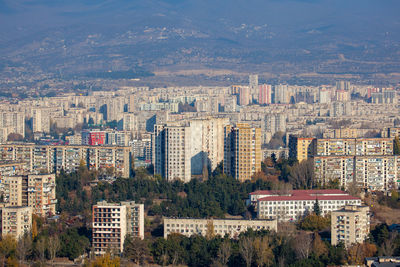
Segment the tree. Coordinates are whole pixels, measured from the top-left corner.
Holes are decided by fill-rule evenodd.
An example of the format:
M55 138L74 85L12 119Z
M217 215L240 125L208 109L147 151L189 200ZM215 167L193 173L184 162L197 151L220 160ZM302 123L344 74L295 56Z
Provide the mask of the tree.
M19 261L19 264L22 265L22 264L26 259L27 255L31 252L32 248L32 238L30 233L25 233L18 241L16 249L16 255Z
M0 242L0 254L2 266L4 266L7 258L8 258L14 253L16 249L17 243L13 236L9 235L5 235Z
M290 170L290 172L288 178L288 182L293 185L294 189L312 189L314 180L314 166L313 159L309 159L304 161L303 161L293 166Z
M300 222L299 227L300 225L300 229L308 231L320 231L330 226L330 218L328 217L317 216L316 214L311 214L307 216L301 221Z
M35 239L38 234L38 229L37 222L36 218L33 218L32 225L32 239Z
M359 244L355 244L348 249L348 262L351 264L363 264L366 257L371 257L376 253L377 249L375 245L370 243L365 243Z
M124 243L124 251L123 253L124 257L139 265L142 265L149 253L149 250L146 242L145 241L138 238L134 238L130 235L127 235L127 236Z
M50 259L52 263L52 265L54 264L54 260L58 251L60 250L60 242L58 236L54 235L54 236L49 237L48 242L48 250Z
M396 136L394 140L394 155L400 155L400 141L398 136Z
M318 258L319 257L328 253L328 251L327 247L321 239L318 233L314 233L314 239L312 243L312 250L315 254Z
M120 258L118 257L112 258L110 254L111 253L107 253L97 258L92 262L91 262L89 266L92 267L120 267Z
M249 267L251 266L253 257L254 255L254 251L253 242L252 238L248 237L243 237L239 242L239 252L242 257L245 261L246 262L246 266Z
M254 248L255 260L257 264L257 266L271 266L273 262L274 254L270 245L270 239L266 236L264 237L258 237L254 239L253 244Z
M17 133L10 133L7 138L7 141L22 141L24 140L23 136Z
M385 256L393 256L397 247L396 241L398 237L399 236L397 231L389 233L389 238L387 238L384 242L382 248L382 254Z
M312 239L311 235L305 232L300 232L294 240L293 245L294 250L298 259L301 260L308 258L311 250L312 240Z
M207 240L212 240L210 239L214 238L215 234L214 229L213 220L209 220L207 223L206 228L206 236Z
M321 215L321 211L318 200L317 198L314 204L313 209L315 215L319 216Z
M225 240L221 245L218 250L217 257L222 266L226 266L232 253L231 245L229 241L227 240Z
M37 256L38 256L41 263L42 264L44 264L46 257L46 253L45 255L47 244L46 245L47 241L46 243L45 237L41 237L36 243L35 245L35 249Z
M355 178L353 178L353 181L347 185L347 190L349 194L353 196L358 197L360 196L361 189L357 182Z

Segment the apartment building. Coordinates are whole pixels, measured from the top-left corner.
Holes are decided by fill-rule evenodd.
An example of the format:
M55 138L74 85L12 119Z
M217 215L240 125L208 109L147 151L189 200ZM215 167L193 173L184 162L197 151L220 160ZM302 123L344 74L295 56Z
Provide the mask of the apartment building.
M227 235L231 238L237 238L241 232L245 232L249 229L253 229L254 231L263 230L277 231L277 220L253 220L231 219L207 219L185 218L164 218L164 238L167 238L169 234L177 233L189 237L194 234L205 236L210 232L214 235L219 235L223 237Z
M106 143L106 136L104 131L96 130L84 130L81 132L82 140L82 145L88 145L92 146L99 145L105 145Z
M16 161L0 161L0 180L1 180L3 176L11 176L23 174L25 171L25 164L24 162Z
M298 137L290 134L289 139L289 157L292 158L296 159L300 162L301 162L310 158L315 154L316 146L316 140L315 138L303 137Z
M399 187L400 167L400 156L326 156L316 156L314 159L314 165L315 179L322 184L327 184L333 180L338 180L341 186L345 188L354 183L360 188L373 191L389 191Z
M123 249L124 242L127 235L137 238L144 239L144 205L133 202L121 202L120 204L114 203L108 203L105 201L101 201L92 207L92 225L93 229L92 238L92 245L96 255L104 254L109 249L121 253Z
M94 251L96 255L104 254L108 250L119 253L123 252L123 246L127 232L126 229L126 207L119 204L111 203L107 203L106 201L102 201L94 205L92 209L92 244Z
M239 123L234 126L229 125L225 127L224 158L224 173L232 176L242 182L251 179L252 175L261 170L261 129L259 128L252 127L248 124L244 123Z
M250 202L253 203L257 200L257 217L260 219L276 219L279 221L295 221L304 217L312 213L316 202L318 201L322 216L347 205L361 205L361 199L352 196L340 190L332 189L334 190L295 190L285 193L274 191L256 191L250 195Z
M31 175L11 176L6 176L2 177L0 191L3 196L3 202L5 206L27 206L32 207L32 212L37 215L42 216L54 215L56 212L56 205L57 201L56 196L56 191L55 174L45 174L35 175L29 174Z
M362 243L367 237L370 231L370 225L369 206L361 206L347 205L339 210L333 211L331 214L331 244L336 245L342 242L346 247L350 246L351 244L358 243Z
M55 145L38 145L25 143L23 144L4 144L0 145L0 160L11 160L24 162L26 170L32 173L48 172L47 173L58 172L62 169L67 172L72 172L78 169L81 163L85 163L88 168L96 170L113 167L116 171L116 175L121 177L128 178L130 174L130 170L131 166L130 161L132 153L132 147L110 146L95 146Z
M16 133L22 135L20 136L25 137L25 122L24 113L22 112L0 112L0 128L6 131L5 132L2 136L2 139L0 139L0 142L4 142L7 141L8 134L12 133Z
M11 206L7 207L1 207L1 224L2 236L11 235L17 240L21 237L26 233L30 232L32 225L32 207L23 206Z
M126 219L127 227L127 234L133 236L131 237L139 238L143 240L144 238L144 204L140 204L136 203L133 201L124 201L126 202L121 202L121 206L125 206L126 208L127 221Z
M202 175L205 169L212 170L216 168L219 162L223 161L224 153L224 128L228 123L228 118L215 118L209 117L207 118L193 119L177 123L170 123L159 125L155 125L152 137L153 162L155 169L155 173L160 175L169 181L178 180L186 182L190 181L192 175Z

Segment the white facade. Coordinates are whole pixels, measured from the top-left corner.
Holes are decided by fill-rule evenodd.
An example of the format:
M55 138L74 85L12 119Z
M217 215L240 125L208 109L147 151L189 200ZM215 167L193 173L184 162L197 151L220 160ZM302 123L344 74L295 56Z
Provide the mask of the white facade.
M280 221L294 221L302 218L312 213L314 209L314 206L317 201L321 211L321 215L325 215L332 211L342 208L346 205L361 205L361 199L351 196L344 192L339 190L294 190L284 195L280 195L276 192L270 191L264 191L265 193L256 194L250 195L251 202L257 201L257 217L260 219L277 219Z
M223 236L227 235L231 238L237 238L240 233L245 232L249 229L253 229L255 231L262 230L266 230L277 231L277 220L252 220L230 219L206 219L184 218L164 218L164 238L173 233L177 233L188 237L196 234L206 236L211 230L213 235L218 235Z

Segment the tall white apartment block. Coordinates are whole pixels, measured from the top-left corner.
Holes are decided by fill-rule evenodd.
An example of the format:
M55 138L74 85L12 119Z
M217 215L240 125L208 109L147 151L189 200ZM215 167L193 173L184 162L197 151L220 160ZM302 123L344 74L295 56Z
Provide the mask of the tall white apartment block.
M2 142L7 141L7 135L11 133L15 133L19 134L23 137L25 137L25 128L24 113L22 112L1 112L0 115L0 128L5 130L4 138L3 138Z
M139 238L143 240L144 238L144 204L140 204L136 203L133 201L128 201L124 202L121 202L121 206L126 206L126 213L127 217L126 221L127 225L127 234L130 235L135 238Z
M21 237L26 233L30 232L32 225L32 207L23 206L18 206L14 207L1 207L1 224L2 236L11 235L17 240Z
M223 161L224 153L224 127L230 121L226 118L207 118L205 119L197 119L183 122L182 124L176 123L175 124L169 123L162 125L155 125L152 139L153 161L155 172L170 181L177 179L186 182L190 181L192 175L201 175L205 169L212 170L216 168L219 162Z
M134 113L123 113L123 130L125 131L129 131L133 132L138 129L137 128L136 125L137 125L137 121L136 117Z
M165 128L165 177L168 181L179 180L185 182L189 182L191 179L191 168L190 145L190 127L184 126L169 126Z
M92 235L92 244L95 254L98 255L104 254L108 250L119 253L123 252L123 247L125 239L127 233L127 229L126 216L127 218L126 206L121 205L113 203L107 203L106 201L102 201L94 205L92 209L92 226L93 230Z
M287 85L279 84L280 85L275 85L274 90L274 103L277 104L286 104L290 102L289 95L289 90Z
M49 133L50 131L50 118L48 112L46 112L46 109L38 108L34 108L36 109L32 109L32 126L33 132L40 132Z

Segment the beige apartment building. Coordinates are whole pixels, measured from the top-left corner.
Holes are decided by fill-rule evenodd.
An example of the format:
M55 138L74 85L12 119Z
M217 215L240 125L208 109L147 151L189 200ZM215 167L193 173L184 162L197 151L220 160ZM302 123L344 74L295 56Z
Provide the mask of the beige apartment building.
M229 125L225 127L224 160L224 173L232 176L242 182L250 179L257 172L261 171L261 162L262 158L261 151L261 129L259 128L252 127L248 124L244 123L239 123L235 126Z
M236 238L240 233L245 232L249 229L253 229L255 231L262 230L266 230L277 231L277 220L254 220L232 219L206 219L184 218L164 218L164 238L167 238L169 234L177 233L188 237L196 234L206 236L211 230L213 235L219 235L223 237L227 234L230 238Z
M39 175L6 176L2 178L2 182L0 190L3 196L3 202L5 206L27 206L32 207L32 213L44 217L50 215L54 215L56 212L56 189L55 174L41 174Z
M308 159L314 155L315 154L316 146L316 138L300 137L290 135L289 138L289 156L290 158L294 158L301 162Z
M49 173L58 172L62 169L67 172L72 172L77 170L83 161L89 169L94 170L104 169L113 167L117 175L125 178L129 177L131 168L130 161L132 153L132 147L124 146L95 146L73 145L37 145L29 143L23 144L6 144L0 145L0 160L7 161L11 160L16 161L20 161L25 163L24 169L29 172L34 173L38 173L45 172Z
M133 236L131 237L139 238L143 240L144 238L144 204L140 204L136 203L133 201L126 201L121 203L122 206L126 206L126 210L127 220L126 219L127 227L127 234Z
M335 211L331 212L331 245L337 245L342 241L346 247L354 243L362 243L367 237L370 231L370 227L369 206L361 206L347 205L342 209Z
M1 207L1 216L2 214L1 222L2 236L9 235L13 236L17 240L25 234L23 233L30 232L32 225L32 208L30 207L14 206L16 207Z
M92 207L92 226L93 230L92 237L92 245L96 255L104 254L109 249L121 253L123 249L124 242L127 235L130 235L135 238L144 239L144 205L133 202L112 203L108 203L105 201L101 201Z

